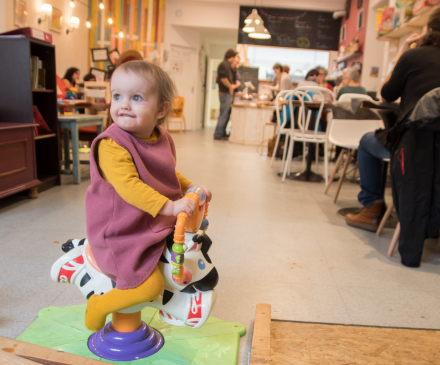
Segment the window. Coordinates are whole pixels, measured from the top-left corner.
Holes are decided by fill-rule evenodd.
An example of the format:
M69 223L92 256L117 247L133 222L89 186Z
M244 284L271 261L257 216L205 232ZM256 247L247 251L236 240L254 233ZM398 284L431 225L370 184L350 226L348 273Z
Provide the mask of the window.
M342 25L340 36L340 42L344 42L346 38L346 25L344 25L343 27Z
M364 9L363 9L358 12L357 25L357 30L361 29L362 27L363 29L364 23Z

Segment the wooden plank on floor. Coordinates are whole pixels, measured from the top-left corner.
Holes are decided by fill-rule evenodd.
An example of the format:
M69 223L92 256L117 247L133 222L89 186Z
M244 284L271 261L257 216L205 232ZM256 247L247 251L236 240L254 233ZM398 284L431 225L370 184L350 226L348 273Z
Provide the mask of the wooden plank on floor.
M387 365L425 365L440 364L439 350L440 336L440 331L396 328L339 325L280 321L271 321L271 360L270 365Z
M250 361L250 365L265 364L270 364L270 352L271 344L270 346L271 324L271 306L267 304L258 304L256 308L252 344L251 357Z
M23 358L21 358L11 353L0 350L0 364L9 365L35 365L38 364L34 362Z
M109 364L109 363L67 353L53 349L32 344L0 336L0 350L7 353L11 354L23 359L23 364L28 364L28 362L24 362L25 359L31 361L34 363L50 365L98 365Z

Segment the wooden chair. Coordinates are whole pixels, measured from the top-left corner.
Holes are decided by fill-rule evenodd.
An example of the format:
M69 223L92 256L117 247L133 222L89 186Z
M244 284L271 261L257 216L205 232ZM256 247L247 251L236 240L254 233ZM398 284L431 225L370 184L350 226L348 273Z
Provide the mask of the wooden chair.
M184 115L184 108L185 98L181 96L175 96L174 101L172 105L172 111L166 121L166 129L170 132L176 132L181 133L182 131L182 126L184 131L186 131L186 123ZM169 125L170 121L172 123L180 123L180 129L178 130L170 130Z
M111 98L110 83L106 81L102 82L88 81L84 83L85 102L95 103L97 99L105 99L106 104L110 104ZM85 127L79 128L79 139L82 141L92 141L97 135L97 130L96 126L91 126L89 127ZM109 110L101 112L99 112L95 109L87 110L86 108L85 114L101 114L106 116L104 123L104 131L109 125L110 117Z
M399 222L396 227L389 247L387 255L391 257L399 240L400 234L400 222ZM376 233L379 237L382 232L386 223L390 216L394 208L394 204L395 203L391 202L388 207L386 212L385 213L377 230Z

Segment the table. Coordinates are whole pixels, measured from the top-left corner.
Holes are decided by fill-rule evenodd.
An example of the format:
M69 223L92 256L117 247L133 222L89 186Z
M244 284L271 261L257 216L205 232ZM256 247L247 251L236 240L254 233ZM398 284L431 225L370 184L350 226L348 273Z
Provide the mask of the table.
M275 106L264 106L266 105L259 106L248 103L245 104L233 104L231 108L231 114L230 118L231 124L231 132L229 138L229 142L250 145L261 145L263 138L263 127L269 123L275 128L277 124L269 122L271 119L275 110Z
M323 176L315 173L311 170L312 160L315 155L316 143L309 144L309 149L307 157L307 163L305 171L295 173L291 173L288 175L286 175L286 178L293 180L311 182L321 182L324 180ZM321 106L321 101L305 101L304 104L305 107L312 110L318 110ZM297 100L292 100L290 104L290 101L283 101L282 105L291 105L295 107L299 107L302 106L301 101ZM332 103L330 102L324 102L323 110L331 109ZM315 128L312 124L311 128ZM319 122L318 120L314 123Z
M111 104L95 103L89 103L85 102L83 103L73 104L61 103L57 103L57 106L59 110L61 115L65 115L64 114L65 109L88 109L93 110L91 109L100 110L105 110L109 108Z
M90 126L97 126L97 133L99 134L103 132L104 118L107 116L99 115L94 115L74 114L72 115L58 115L58 121L59 127L63 129L70 129L72 141L72 156L73 160L70 160L69 145L69 135L68 131L63 131L64 155L64 169L60 170L62 174L73 174L73 179L75 184L81 184L81 175L80 164L89 164L89 161L79 161L79 128ZM73 170L70 169L71 162L73 165Z

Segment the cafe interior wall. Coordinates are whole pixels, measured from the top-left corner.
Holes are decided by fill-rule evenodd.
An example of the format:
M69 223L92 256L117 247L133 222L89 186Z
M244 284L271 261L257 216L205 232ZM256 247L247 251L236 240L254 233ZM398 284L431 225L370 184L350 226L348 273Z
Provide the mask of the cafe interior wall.
M87 63L88 51L88 31L86 25L88 10L88 0L75 1L75 7L71 8L69 4L69 0L26 0L27 18L27 26L36 28L52 34L54 44L56 48L56 68L58 76L63 77L66 70L70 67L75 67L80 69L81 77L88 73ZM49 18L39 24L37 20L40 13L41 6L43 2L51 4L54 7L62 11L63 17L61 31L59 32L49 29L50 22ZM14 22L14 0L0 0L0 33L17 28ZM77 16L80 20L79 28L66 35L66 30L67 26L66 21L72 16Z

